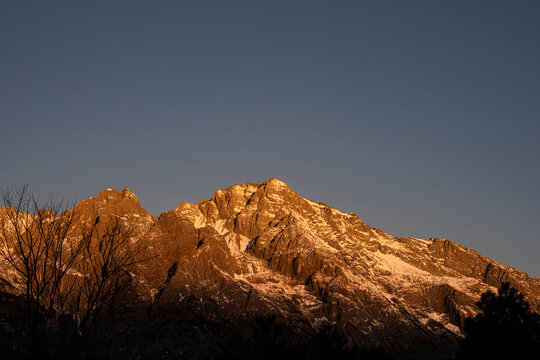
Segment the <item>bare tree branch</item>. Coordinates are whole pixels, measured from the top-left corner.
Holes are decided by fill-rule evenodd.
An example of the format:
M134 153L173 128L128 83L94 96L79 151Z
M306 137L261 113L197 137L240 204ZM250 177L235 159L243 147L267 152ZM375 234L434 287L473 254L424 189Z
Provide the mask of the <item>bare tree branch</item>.
M133 240L137 235L133 227L124 224L121 218L113 215L97 217L89 222L83 219L84 214L79 214L73 209L66 207L64 203L52 200L42 203L25 186L18 190L9 189L2 192L2 202L4 206L0 209L0 266L6 266L10 274L10 279L17 295L23 299L25 305L24 324L20 324L21 330L29 342L30 357L39 353L45 333L62 317L70 318L76 327L80 336L95 328L107 307L113 312L115 298L128 287L132 279L132 269L138 263L145 260L142 255L143 249L137 247Z

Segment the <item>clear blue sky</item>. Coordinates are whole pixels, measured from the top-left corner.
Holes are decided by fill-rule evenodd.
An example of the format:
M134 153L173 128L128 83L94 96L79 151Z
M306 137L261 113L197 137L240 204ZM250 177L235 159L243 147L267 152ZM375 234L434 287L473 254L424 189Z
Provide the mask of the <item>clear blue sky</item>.
M34 192L73 200L87 198L108 187L130 187L154 216L184 201L196 202L210 197L215 190L237 183L260 182L272 176L281 179L302 195L357 214L369 224L397 235L448 238L538 277L540 265L540 1L43 1L0 1L0 186L28 184Z

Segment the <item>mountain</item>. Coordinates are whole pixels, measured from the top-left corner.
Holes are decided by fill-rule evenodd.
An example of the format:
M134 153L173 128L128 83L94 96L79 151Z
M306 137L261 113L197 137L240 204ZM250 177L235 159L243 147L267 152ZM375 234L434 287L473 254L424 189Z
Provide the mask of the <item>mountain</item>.
M139 264L134 274L137 301L167 308L188 306L190 310L211 321L241 321L263 316L274 316L301 337L328 323L333 323L361 348L381 346L398 358L446 359L455 352L465 318L477 312L475 304L483 291L496 289L502 281L508 282L523 293L535 311L540 311L540 280L488 258L449 240L396 237L366 224L355 214L342 212L327 205L303 198L282 181L272 178L261 184L241 184L217 191L212 197L197 204L182 202L174 209L155 217L142 208L136 195L126 188L121 192L110 188L76 205L75 210L83 215L84 221L90 222L98 216L114 215L136 230L133 243L145 249L148 260Z

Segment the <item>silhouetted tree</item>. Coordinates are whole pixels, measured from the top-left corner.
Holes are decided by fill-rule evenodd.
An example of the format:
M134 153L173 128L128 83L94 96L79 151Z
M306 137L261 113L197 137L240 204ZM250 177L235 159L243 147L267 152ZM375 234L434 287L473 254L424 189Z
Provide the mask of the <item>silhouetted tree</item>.
M349 344L344 333L338 330L336 326L330 323L326 323L320 327L316 334L312 337L309 352L310 350L309 358L314 360L319 359L346 359L377 360L388 360L392 358L381 348L374 347L366 350L360 350L355 344Z
M75 212L66 210L63 204L51 200L43 204L24 187L19 190L2 192L3 206L0 215L0 256L11 275L15 293L24 299L24 316L18 327L24 337L28 342L27 350L30 357L41 356L44 337L49 323L56 317L59 303L63 303L62 297L67 295L62 290L63 281L85 247L84 241L68 241L68 235L76 223Z
M12 286L10 290L14 297L11 302L18 311L10 310L4 305L0 312L0 321L7 322L13 330L16 338L23 340L24 345L18 347L19 356L34 358L56 357L56 346L65 347L67 342L76 339L79 344L89 330L93 329L106 308L113 309L115 297L125 288L130 279L129 270L140 258L129 242L134 232L113 215L107 222L97 217L90 220L89 226L74 209L51 199L43 203L27 190L26 186L18 190L2 191L3 206L0 210L0 268L6 269ZM64 335L69 336L58 341L58 332L61 328L65 330Z
M91 226L83 227L82 235L84 247L73 268L73 274L70 278L66 289L70 295L63 309L76 323L78 333L83 335L95 329L102 316L111 314L119 304L117 297L123 290L127 288L132 278L130 272L136 264L144 260L141 255L143 249L132 246L131 239L136 235L133 228L124 224L120 218L114 215L104 219L97 216Z
M464 328L465 336L461 344L462 350L457 354L457 359L535 359L540 357L540 318L538 314L531 311L529 303L525 300L523 295L507 283L502 283L498 290L498 294L488 291L482 294L481 299L477 304L480 311L476 316L466 319Z
M329 322L320 327L316 334L311 338L311 350L313 359L327 359L335 356L338 358L349 358L346 347L347 341L343 334L337 330L335 326L332 326Z

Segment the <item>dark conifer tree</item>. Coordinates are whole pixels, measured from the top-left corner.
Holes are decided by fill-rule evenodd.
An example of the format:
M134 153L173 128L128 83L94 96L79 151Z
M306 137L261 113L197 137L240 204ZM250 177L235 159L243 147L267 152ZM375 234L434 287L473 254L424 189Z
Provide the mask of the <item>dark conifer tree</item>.
M465 336L461 344L462 348L456 359L540 359L540 315L531 311L529 303L525 300L523 295L507 283L502 283L497 294L490 291L483 293L477 305L480 311L476 316L466 319L464 328Z

